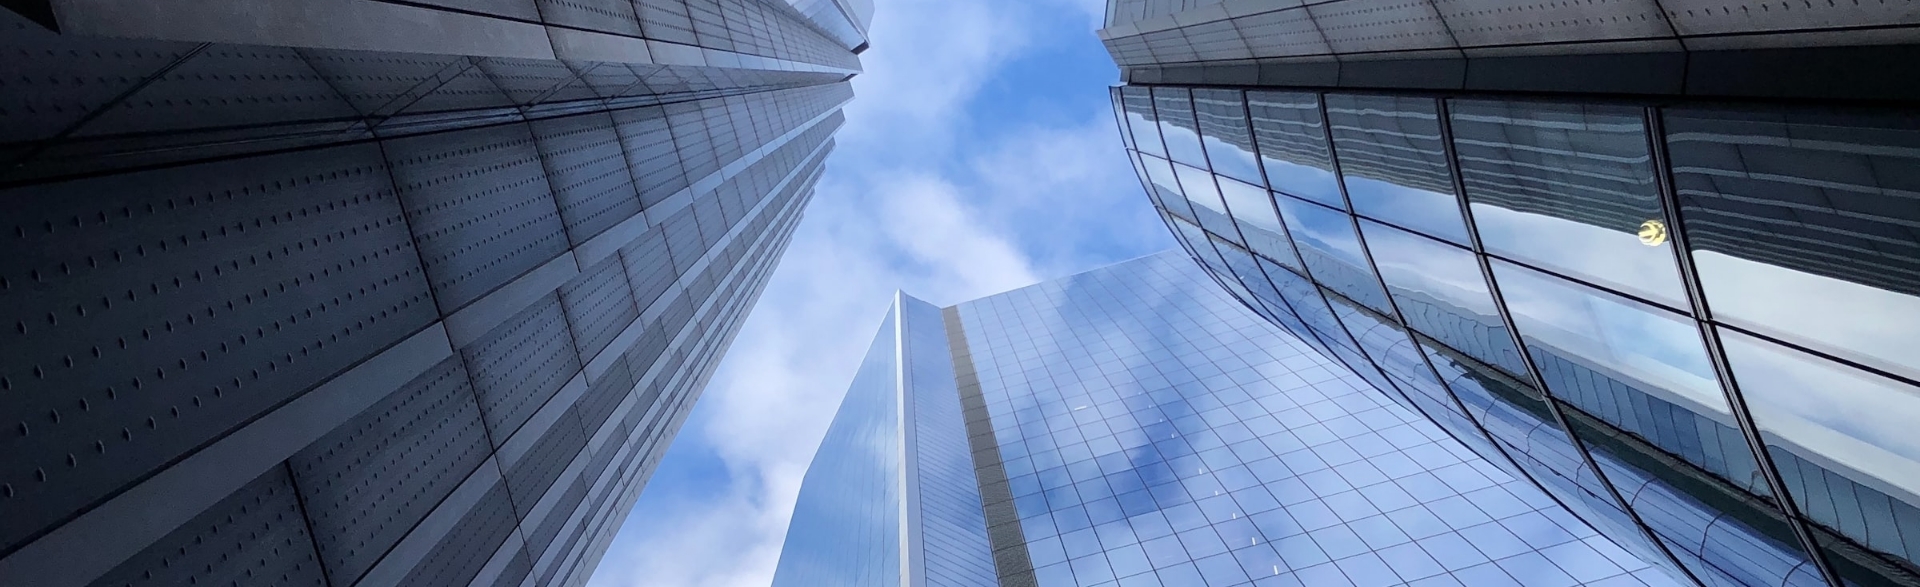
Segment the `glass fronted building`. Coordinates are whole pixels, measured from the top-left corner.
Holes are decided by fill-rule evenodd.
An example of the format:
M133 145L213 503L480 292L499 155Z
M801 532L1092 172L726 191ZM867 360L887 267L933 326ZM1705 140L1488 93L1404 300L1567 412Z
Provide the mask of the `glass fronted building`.
M1512 6L1497 2L1417 2L1393 7L1428 15L1405 22L1346 1L1300 8L1120 1L1102 34L1130 84L1113 90L1116 117L1143 186L1185 249L1240 302L1357 372L1375 391L1426 416L1490 461L1545 490L1568 511L1682 582L1704 585L1920 585L1920 446L1910 428L1920 421L1920 280L1920 121L1907 106L1920 92L1871 70L1913 55L1914 15L1859 6L1701 8L1681 4ZM1394 23L1418 22L1443 34L1363 37Z
M860 587L922 585L955 587L994 584L994 571L979 490L974 476L945 324L938 307L898 293L805 476L774 580L774 587L829 585Z
M1424 416L1372 392L1368 383L1227 297L1181 253L1168 252L944 308L900 296L895 302L807 474L774 584L1080 586L1471 586L1672 585L1672 579L1577 519L1525 478L1468 450Z
M0 315L0 585L46 587L177 585L444 586L583 585L776 264L820 174L858 70L870 6L839 0L720 0L397 2L375 0L25 0L0 3Z

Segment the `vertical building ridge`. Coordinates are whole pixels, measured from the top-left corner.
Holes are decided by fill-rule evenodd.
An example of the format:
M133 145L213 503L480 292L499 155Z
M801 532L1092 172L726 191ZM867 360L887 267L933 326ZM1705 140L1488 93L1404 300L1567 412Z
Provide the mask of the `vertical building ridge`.
M980 384L971 360L971 353L956 305L941 309L966 426L971 454L993 555L997 578L1001 587L1038 587L1015 506L985 403L980 393Z

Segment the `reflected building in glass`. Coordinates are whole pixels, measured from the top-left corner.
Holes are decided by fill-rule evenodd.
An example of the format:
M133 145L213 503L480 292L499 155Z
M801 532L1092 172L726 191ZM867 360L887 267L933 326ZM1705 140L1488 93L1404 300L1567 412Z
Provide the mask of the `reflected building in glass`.
M1672 579L1577 519L1529 481L1467 449L1418 412L1388 401L1351 373L1228 297L1182 254L1171 251L943 308L898 295L805 477L773 585L1110 586L1594 586L1673 585ZM1572 448L1545 440L1541 454L1564 460L1577 458Z
M0 346L0 585L42 587L201 585L539 587L584 585L780 259L833 147L866 36L865 2L834 0L519 0L396 2L375 0L0 1Z
M1544 490L1567 511L1680 582L1703 585L1920 585L1920 353L1920 120L1908 106L1920 89L1873 71L1914 58L1920 18L1873 5L1696 6L1689 2L1527 5L1489 1L1382 4L1353 0L1303 6L1116 0L1102 34L1127 83L1112 92L1121 133L1148 195L1190 255L1243 304L1359 374L1378 393L1427 417L1495 465Z

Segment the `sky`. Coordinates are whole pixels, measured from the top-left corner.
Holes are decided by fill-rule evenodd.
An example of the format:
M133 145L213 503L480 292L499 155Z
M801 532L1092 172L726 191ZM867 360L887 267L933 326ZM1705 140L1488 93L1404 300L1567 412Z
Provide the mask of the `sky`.
M1141 190L1117 133L1107 90L1119 75L1095 34L1106 0L877 0L869 49L832 156L781 264L589 583L590 587L764 587L770 583L802 477L896 289L943 307L1176 246Z

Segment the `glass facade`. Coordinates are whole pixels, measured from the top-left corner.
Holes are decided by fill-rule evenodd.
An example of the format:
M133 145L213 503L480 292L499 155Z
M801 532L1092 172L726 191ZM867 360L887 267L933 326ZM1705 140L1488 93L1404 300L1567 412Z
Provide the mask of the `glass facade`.
M957 305L952 310L964 333L962 362L973 372L985 419L1003 472L1033 575L1039 586L1104 586L1669 585L1669 578L1573 517L1531 483L1465 448L1423 416L1372 392L1368 383L1224 295L1180 254L1168 252ZM1407 343L1395 350L1396 361L1419 365L1419 350ZM1323 304L1325 328L1342 328Z
M805 475L772 584L776 587L831 585L874 587L917 585L959 587L996 585L983 506L968 445L945 323L940 308L898 293Z
M807 468L772 585L776 587L818 585L845 585L849 587L896 587L901 585L902 437L896 307L889 311L866 354L814 458Z
M1439 405L1444 385L1478 385L1479 399L1440 425L1369 390L1375 383L1322 356L1323 348L1274 326L1207 283L1208 275L1170 251L940 309L899 294L805 477L773 585L1112 586L1295 586L1299 587L1673 585L1669 575L1581 521L1505 461L1487 461L1442 428L1494 422L1517 449L1562 467L1577 457L1566 436L1537 433L1539 394L1515 391L1511 376L1460 369L1445 380L1412 370L1443 345L1404 343L1390 350L1395 381L1421 382L1421 409ZM1315 328L1341 333L1371 318L1364 306L1330 309L1303 279L1287 294L1263 294L1268 303L1320 302ZM1406 334L1375 317L1372 331L1334 343L1347 356L1386 351L1372 341ZM1534 403L1509 414L1512 404L1489 398L1502 394L1527 396ZM1210 261L1259 270L1247 252Z
M1684 107L1570 100L1124 86L1113 93L1123 132L1146 123L1162 135L1251 127L1250 136L1223 130L1205 165L1165 159L1172 146L1152 148L1136 129L1130 150L1171 230L1201 265L1243 304L1354 371L1382 396L1423 414L1501 469L1517 473L1590 525L1680 581L1705 585L1920 585L1920 446L1899 429L1920 421L1920 371L1912 357L1920 312L1920 174L1920 124L1897 112L1789 107ZM1192 188L1201 178L1155 181L1151 171L1168 165L1204 167L1220 186L1236 185L1225 219L1194 216L1222 191ZM1250 178L1243 153L1260 153L1263 177Z

